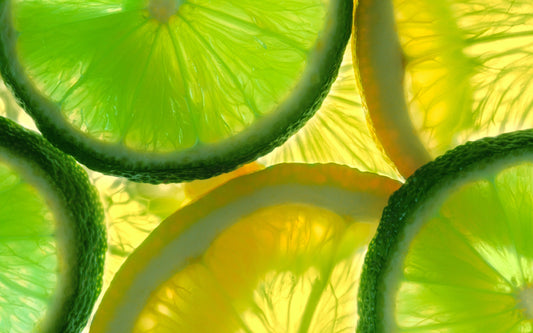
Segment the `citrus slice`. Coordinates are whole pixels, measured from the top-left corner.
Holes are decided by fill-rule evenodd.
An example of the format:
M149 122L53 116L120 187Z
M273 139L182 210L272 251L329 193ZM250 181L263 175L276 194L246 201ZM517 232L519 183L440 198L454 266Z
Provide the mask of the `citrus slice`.
M356 297L358 274L367 244L374 232L379 215L390 193L400 185L397 181L371 174L364 174L343 166L331 165L297 165L283 164L234 179L180 210L163 222L127 260L115 277L106 293L91 325L91 332L300 332L346 332L354 329L356 317Z
M314 116L299 131L270 153L260 158L258 162L268 166L281 163L333 163L345 165L366 172L371 172L383 175L402 181L404 180L394 165L390 160L377 140L367 119L367 115L361 104L361 98L356 82L353 68L351 47L347 47L344 56L338 75L323 103Z
M525 0L492 0L488 1L460 0L439 1L427 0L360 0L355 15L355 38L357 69L368 109L378 136L387 152L404 176L408 176L420 166L450 149L467 141L510 131L533 128L533 39L532 24L533 1Z
M169 0L90 1L83 0L39 1L7 0L0 3L0 60L3 77L35 120L44 137L94 170L154 183L206 178L235 168L241 164L252 161L281 143L313 114L325 96L337 72L351 30L352 0L296 0L280 1L225 0L219 1L193 0L189 1Z
M487 138L461 146L419 169L391 198L385 210L376 235L370 244L362 273L359 298L359 332L527 332L533 331L533 246L531 240L533 229L533 129L503 134L495 138Z
M102 209L95 189L91 186L85 172L76 162L53 147L41 137L0 116L0 332L79 332L86 323L101 287L106 243Z

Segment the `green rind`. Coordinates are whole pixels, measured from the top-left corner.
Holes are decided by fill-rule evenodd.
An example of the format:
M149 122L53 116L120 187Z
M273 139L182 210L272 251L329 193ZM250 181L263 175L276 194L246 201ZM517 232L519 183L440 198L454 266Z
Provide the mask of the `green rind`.
M134 181L157 184L209 178L219 174L231 171L268 153L285 141L311 118L321 105L337 75L351 31L352 24L353 0L336 0L331 7L334 12L329 15L325 32L315 47L315 59L309 60L318 64L309 77L304 76L297 86L301 89L305 86L305 93L285 100L269 115L251 126L241 133L220 143L202 146L203 153L198 153L194 147L186 150L167 154L143 153L128 151L127 154L135 158L127 158L113 152L107 145L73 133L65 133L64 126L56 126L47 114L47 107L42 106L49 104L28 84L17 60L12 56L16 51L9 48L9 41L15 39L16 33L10 23L10 0L0 0L0 70L5 82L13 91L23 109L34 119L39 129L50 142L91 169L107 174L126 177Z
M413 221L413 217L425 202L430 200L441 189L460 179L484 166L500 161L523 157L527 155L533 160L533 129L502 134L496 137L486 138L459 146L420 168L409 178L403 186L390 197L389 202L383 213L376 235L370 244L363 268L358 298L358 310L360 318L357 328L357 332L386 332L382 326L383 320L383 303L382 287L393 255L403 237L403 233L407 225Z
M101 290L105 255L107 244L103 210L96 190L90 182L85 171L74 159L66 155L51 145L42 137L28 130L24 129L10 120L0 117L0 148L8 151L10 155L25 162L33 170L37 170L39 174L55 193L69 221L68 225L72 227L73 240L68 242L74 246L76 262L68 279L73 285L72 294L64 296L65 300L59 311L60 316L56 319L55 326L50 328L49 333L67 332L71 333L80 332L87 323L94 304Z

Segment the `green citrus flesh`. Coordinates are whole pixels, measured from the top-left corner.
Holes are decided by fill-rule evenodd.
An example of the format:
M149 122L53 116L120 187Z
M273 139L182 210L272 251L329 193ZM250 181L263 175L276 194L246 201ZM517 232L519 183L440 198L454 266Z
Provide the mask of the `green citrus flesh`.
M350 31L352 2L345 0L238 1L174 0L92 1L31 1L7 0L0 3L0 54L4 79L14 90L45 136L55 144L91 168L144 181L157 182L209 177L253 160L277 146L309 118L320 104L337 72Z
M528 332L533 330L533 246L530 240L533 230L533 130L505 134L495 138L488 138L461 146L423 167L407 180L406 184L392 196L385 210L376 236L370 245L363 272L359 298L360 316L358 331L363 332Z
M100 290L106 244L102 210L96 193L82 168L71 158L54 148L41 137L0 116L0 209L0 332L80 332L86 323Z
M234 179L180 210L162 222L121 267L107 291L91 325L91 332L329 332L354 331L357 319L356 308L357 282L367 244L374 233L379 214L388 196L400 183L372 174L363 174L349 168L335 165L296 165L284 164Z
M391 0L384 3L372 0L363 0L357 10L356 19L359 66L370 113L374 121L378 135L393 161L414 159L410 166L400 171L407 176L419 167L452 148L467 141L511 131L533 127L533 56L533 32L531 28L533 20L533 2L525 0L491 0L487 1L465 0L436 1L426 0Z

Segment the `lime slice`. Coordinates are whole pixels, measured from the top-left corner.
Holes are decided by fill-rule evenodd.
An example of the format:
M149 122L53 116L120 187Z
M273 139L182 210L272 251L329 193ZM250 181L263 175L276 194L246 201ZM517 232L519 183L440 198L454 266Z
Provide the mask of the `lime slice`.
M533 229L533 130L505 133L495 138L487 138L461 146L419 169L391 198L385 210L376 235L369 247L362 274L359 298L359 332L529 332L533 330L533 246L531 240Z
M79 332L87 322L94 303L100 291L106 244L103 214L96 192L90 184L86 174L74 160L55 149L41 137L20 127L7 119L0 117L0 209L0 332Z
M386 1L360 0L356 15L356 39L358 70L366 102L378 136L390 157L397 165L404 176L408 176L420 166L450 149L467 141L510 131L533 128L533 41L532 23L533 2L526 0L491 0L487 1L459 0L438 1L428 0L392 0Z
M137 180L157 183L205 178L228 171L253 160L280 144L309 118L319 106L336 75L351 30L352 0L302 0L276 1L228 0L216 1L196 0L186 1L170 0L88 1L84 0L38 1L7 0L0 3L0 58L4 79L13 89L46 138L92 169Z
M368 115L362 105L359 90L356 83L353 67L351 47L347 47L344 56L338 75L322 105L315 115L295 134L283 144L257 161L268 166L281 163L333 163L345 165L366 172L371 172L381 174L397 180L403 181L402 177L383 149L381 145L374 135L373 130L367 119Z
M194 203L181 209L162 223L127 260L115 277L103 299L91 327L91 332L297 332L342 332L354 330L356 321L356 298L358 276L364 253L389 194L400 185L397 181L371 174L363 174L346 167L334 165L296 165L284 164L234 179L209 193Z

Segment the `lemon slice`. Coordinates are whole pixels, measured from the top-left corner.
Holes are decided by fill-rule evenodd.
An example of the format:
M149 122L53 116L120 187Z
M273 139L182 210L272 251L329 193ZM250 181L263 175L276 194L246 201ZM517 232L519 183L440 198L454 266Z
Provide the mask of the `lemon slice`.
M0 56L2 74L46 138L90 168L105 173L128 177L134 180L156 183L206 178L231 170L268 152L281 143L308 119L320 105L337 73L351 29L352 0L298 0L280 1L225 0L219 1L193 0L189 1L167 0L91 1L82 0L38 1L7 0L0 3Z
M361 277L358 332L529 332L533 330L533 246L531 240L533 229L533 130L505 133L495 138L487 138L461 146L417 170L391 198L385 210L376 235L370 245Z
M356 298L358 275L367 244L374 232L379 215L390 193L399 186L398 182L377 175L360 173L350 168L334 165L295 165L285 164L237 178L214 190L194 203L181 209L162 223L128 259L117 274L104 297L91 326L91 332L340 332L354 330L356 318Z
M533 127L533 41L532 24L533 2L526 0L491 0L482 2L469 0L434 1L430 0L390 0L386 1L360 0L355 17L355 35L357 69L368 109L378 136L388 154L404 176L409 176L419 167L457 145L486 136Z
M0 116L0 331L13 333L42 332L79 332L86 323L101 287L106 243L102 209L95 190L90 184L85 172L76 162L53 147L41 137L20 127L9 120Z

